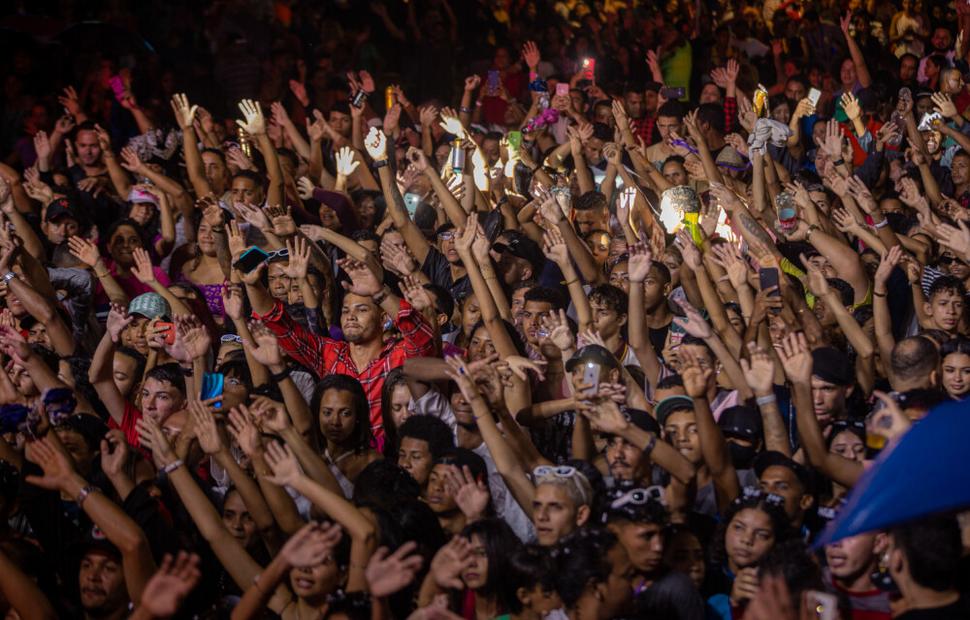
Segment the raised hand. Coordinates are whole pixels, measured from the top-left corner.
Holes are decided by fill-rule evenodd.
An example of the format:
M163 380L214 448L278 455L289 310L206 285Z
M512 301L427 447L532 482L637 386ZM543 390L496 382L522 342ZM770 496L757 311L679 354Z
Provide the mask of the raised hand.
M242 319L244 304L242 291L240 285L227 283L222 286L221 294L223 303L223 307L227 316L233 321Z
M357 168L360 162L356 160L354 151L348 145L340 148L336 155L336 169L339 176L349 177Z
M570 327L564 310L559 310L558 315L551 313L541 317L540 321L543 329L548 334L546 338L561 351L567 351L576 348L576 339Z
M820 148L830 159L834 161L842 158L843 139L844 140L838 121L830 120L825 127L824 139Z
M122 331L133 322L134 317L128 315L126 308L118 304L113 303L110 308L106 324L106 330L114 343L118 343Z
M141 595L140 607L149 613L153 618L167 618L175 615L181 606L183 601L198 583L201 577L201 572L199 568L200 558L197 554L180 551L174 560L170 553L164 556L161 566L145 585Z
M85 116L81 107L79 97L74 87L72 86L68 86L63 89L63 94L58 97L58 101L62 107L64 107L71 116L77 118Z
M84 264L92 268L102 259L96 245L79 236L75 236L68 239L69 250L72 255Z
M629 259L628 262L628 276L631 283L643 283L648 275L652 265L652 253L649 246L644 242L641 241L633 245L628 248Z
M769 353L754 342L748 342L747 346L750 356L750 361L743 358L739 360L745 380L756 396L765 396L773 393L774 363Z
M28 460L40 466L43 471L43 475L29 475L24 478L26 482L47 490L60 491L66 488L74 473L74 468L67 454L57 448L49 436L28 443L24 454Z
M695 355L686 347L682 347L677 350L677 358L680 364L679 371L682 377L686 394L692 398L702 398L706 396L708 383L715 369L711 368L703 368L700 364Z
M387 547L379 547L371 557L365 571L365 577L368 583L368 589L372 597L383 598L391 595L406 587L413 581L423 565L423 557L417 553L417 543L410 541L400 546L394 553L390 553Z
M123 473L126 465L129 452L129 447L123 432L117 429L113 429L108 432L100 442L101 462L102 471L110 478Z
M272 476L265 477L268 481L279 486L293 486L301 477L303 473L297 460L289 446L281 446L276 440L267 444L265 458L267 463L273 472Z
M530 40L523 45L522 52L523 59L531 72L535 71L541 59L539 48L535 42Z
M263 450L260 432L254 423L249 410L245 405L241 405L230 410L228 415L229 419L228 431L245 455L252 458Z
M291 427L291 421L283 403L278 402L265 396L256 396L250 408L250 412L263 432L269 432L280 434Z
M887 253L882 256L880 262L874 275L874 284L884 289L890 275L894 267L899 263L902 256L902 250L901 246L897 245L889 249Z
M142 248L136 248L133 252L133 256L134 264L131 270L132 274L141 282L149 285L157 280L154 271L150 256L146 250Z
M465 78L464 83L464 91L469 92L473 92L478 89L481 83L481 77L477 75L473 75Z
M280 238L287 238L296 234L297 228L295 221L292 215L291 207L287 206L285 209L278 206L267 207L267 212L272 228L273 233Z
M237 120L236 123L249 135L255 137L266 133L266 122L259 102L248 99L244 99L239 102L238 106L244 117L244 120Z
M381 283L378 278L365 263L356 261L349 258L344 258L337 262L338 266L344 270L351 279L351 282L341 281L341 284L346 291L353 294L365 297L373 296L379 293L383 288Z
M429 308L434 308L434 302L429 291L424 286L416 277L409 275L404 278L401 282L401 290L405 298L417 312L422 312Z
M561 232L555 227L550 227L543 235L543 251L546 257L561 267L567 265L570 261L568 248Z
M964 257L970 256L970 230L967 225L963 220L957 220L958 228L942 222L936 226L936 236L940 244L950 248L956 253Z
M466 134L464 128L461 122L456 115L451 115L447 114L448 110L442 108L440 126L448 133L458 137L462 137Z
M841 96L841 101L843 109L850 121L854 121L861 117L861 108L857 99L851 92L846 92Z
M781 343L775 347L780 358L786 375L792 383L810 384L813 365L813 360L804 332L796 332L786 335Z
M807 259L806 254L800 254L801 260L807 271L808 277L808 282L809 290L817 297L823 297L829 292L830 288L827 280L821 270Z
M267 367L274 366L280 366L283 362L282 353L279 347L277 338L263 323L254 321L249 323L251 339L243 339L243 343L255 361Z
M469 540L461 536L456 536L439 550L435 555L431 563L430 571L437 585L442 588L459 589L465 587L459 575L474 561L471 552L471 544Z
M187 97L183 92L172 96L171 104L176 120L182 130L188 129L192 127L195 116L198 110L198 105L190 105Z
M328 123L320 111L315 109L313 112L314 121L307 118L306 125L308 136L312 143L321 142L331 130Z
M314 190L316 189L311 180L305 176L301 176L297 181L297 187L300 198L304 200L312 199Z
M387 159L387 138L382 130L372 127L365 138L365 147L372 160L379 161Z
M174 344L166 348L171 356L180 362L189 363L206 355L211 346L211 338L208 331L197 317L175 316L176 328L176 339Z
M549 363L544 360L532 360L525 357L515 355L504 358L498 366L506 366L515 376L524 381L529 381L528 371L535 372L539 380L544 380L544 368ZM550 334L550 340L554 337Z
M407 276L415 272L418 268L416 261L410 254L406 247L395 244L390 241L389 236L385 236L381 239L380 254L383 267L400 276Z
M450 467L446 476L446 483L450 490L458 507L468 519L478 519L484 515L491 497L488 485L485 480L476 480L467 465L460 470L454 466Z
M856 174L846 179L847 188L850 194L853 198L865 212L871 214L878 208L878 204L873 197L870 191L863 182Z
M307 524L290 537L280 550L280 554L292 568L310 568L320 565L339 543L343 534L340 526L335 523L323 524L312 522Z
M682 302L681 306L685 313L686 317L674 317L674 321L689 334L695 337L703 339L711 337L713 332L710 325L700 314L697 310L688 304Z
M147 416L144 416L136 421L136 429L139 436L141 447L151 450L156 467L163 468L175 461L177 457L172 449L170 442L161 428L155 420Z
M210 455L220 452L223 446L221 437L213 415L209 407L201 401L193 400L188 403L188 409L199 445L203 452Z
M954 103L949 95L941 92L937 92L932 95L931 98L936 110L945 118L953 118L959 115L959 113Z

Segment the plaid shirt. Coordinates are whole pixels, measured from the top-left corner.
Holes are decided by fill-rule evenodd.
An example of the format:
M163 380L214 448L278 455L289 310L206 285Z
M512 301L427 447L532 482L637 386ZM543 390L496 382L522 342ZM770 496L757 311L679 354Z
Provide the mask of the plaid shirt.
M406 358L434 355L434 332L422 315L414 310L408 302L402 299L399 311L393 322L404 338L388 342L377 357L359 371L350 353L350 346L347 342L335 340L314 334L293 320L284 310L283 304L277 301L272 309L264 315L253 314L253 318L260 320L277 336L280 348L295 360L311 370L320 378L330 374L344 374L355 378L362 384L369 403L371 424L375 439L382 444L383 438L381 407L381 392L387 374L393 369L402 366Z

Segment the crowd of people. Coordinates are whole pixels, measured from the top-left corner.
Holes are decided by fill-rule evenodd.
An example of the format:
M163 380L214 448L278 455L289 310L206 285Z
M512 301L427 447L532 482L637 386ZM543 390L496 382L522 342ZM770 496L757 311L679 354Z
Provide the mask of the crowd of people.
M914 0L837 3L592 0L341 2L222 0L206 3L59 2L45 17L70 29L10 50L0 107L0 570L0 609L6 618L135 618L602 619L614 618L924 620L970 617L970 513L936 514L821 545L815 542L874 464L939 404L970 395L970 3ZM38 23L21 8L3 24Z

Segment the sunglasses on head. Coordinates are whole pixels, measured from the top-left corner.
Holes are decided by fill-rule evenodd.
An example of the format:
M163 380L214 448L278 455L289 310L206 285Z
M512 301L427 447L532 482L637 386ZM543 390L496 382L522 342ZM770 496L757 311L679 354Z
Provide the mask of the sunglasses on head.
M640 506L645 505L651 501L655 501L661 504L665 504L664 497L664 491L662 487L654 485L647 488L639 488L630 490L613 501L610 505L610 509L615 510L628 506Z
M568 478L574 476L578 473L577 469L571 466L550 466L544 465L536 467L533 471L533 477L538 478L548 476L554 476L562 478Z
M242 342L241 337L237 335L233 334L225 334L221 336L220 341L222 343L234 343L241 344Z

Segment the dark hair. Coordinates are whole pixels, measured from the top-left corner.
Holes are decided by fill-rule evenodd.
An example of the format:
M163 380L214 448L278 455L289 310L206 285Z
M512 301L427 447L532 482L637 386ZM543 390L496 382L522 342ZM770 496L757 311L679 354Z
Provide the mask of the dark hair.
M311 401L311 412L317 419L317 423L312 426L317 443L317 448L322 451L325 447L325 442L322 436L319 423L320 408L324 394L329 390L347 391L352 395L352 402L351 406L354 412L355 424L353 432L349 440L356 455L368 450L372 440L369 403L363 388L358 380L348 375L338 374L332 374L326 376L318 382L314 390Z
M793 538L775 544L764 556L759 563L759 577L763 578L768 575L776 575L783 578L787 586L794 608L799 608L802 598L802 593L808 590L826 590L819 566L811 554L806 544L798 538Z
M218 372L227 376L233 376L240 380L245 386L248 394L251 394L254 388L251 372L248 364L245 359L225 359L218 369Z
M953 588L961 560L962 547L960 527L953 516L930 516L917 521L891 529L891 535L896 545L904 554L907 560L911 577L918 585L937 591L945 591Z
M628 295L621 289L613 285L606 283L594 286L589 292L588 297L590 301L596 300L602 302L609 309L624 315L628 312Z
M614 133L610 126L603 123L595 122L593 125L593 137L597 138L605 142L613 141ZM611 106L611 102L607 100L604 100L606 106Z
M838 292L842 305L848 307L852 305L854 298L854 288L846 281L839 278L827 278L826 280L830 287L834 289Z
M723 106L715 103L705 103L697 107L697 120L708 124L711 128L723 135L725 128L724 119L725 115Z
M263 176L253 171L244 169L238 171L232 175L232 180L239 178L243 178L251 180L257 187L262 188L264 183L264 179Z
M935 295L945 292L955 293L962 298L966 296L967 292L962 280L954 276L946 275L939 277L932 282L929 287L926 298L930 302Z
M381 459L370 463L362 469L355 481L353 496L354 505L373 504L390 510L401 502L408 500L417 500L421 492L420 487L413 477L400 466L388 459Z
M597 209L602 210L608 208L608 202L604 194L595 190L590 190L576 197L573 203L573 208L578 211L584 211Z
M943 343L943 344L940 350L940 357L943 361L948 355L956 353L970 355L970 339L962 335L959 335Z
M225 166L226 160L225 155L221 149L209 147L201 149L200 156L207 153L217 156Z
M891 355L891 367L894 375L904 380L915 379L926 377L939 366L940 356L937 347L927 338L923 336L913 336L899 341L893 348Z
M608 558L608 552L618 544L618 539L611 531L599 528L581 528L559 541L552 553L555 563L556 589L566 609L574 608L589 585L607 582L612 570L612 566Z
M134 348L122 345L115 348L115 355L120 354L129 357L134 360L136 364L133 375L137 380L141 378L147 364L147 358Z
M394 425L391 400L396 387L407 384L402 366L391 370L385 378L381 393L381 403L382 425L384 436L383 454L385 458L395 459L398 449L398 430Z
M514 550L522 543L504 520L496 518L490 518L477 521L468 525L462 530L461 535L471 541L473 536L478 536L481 540L484 547L488 563L487 574L485 583L478 594L485 597L497 596L501 608L505 610L504 590L503 585L507 577L509 557Z
M184 374L179 364L175 363L166 363L153 368L146 374L145 379L154 379L160 382L168 382L181 393L183 397L187 397Z
M663 104L657 111L656 117L671 117L679 119L677 120L683 119L687 112L686 106L678 100L670 100Z
M512 342L519 356L527 356L527 352L525 343L520 332L516 329L514 325L503 319L499 319L494 325L504 328ZM470 333L473 334L480 329L487 329L485 322L480 320L473 325Z
M408 437L427 442L429 451L433 460L439 459L455 447L454 434L449 426L437 417L430 415L411 415L397 430L399 442Z
M539 285L541 286L535 286L525 293L524 298L524 302L534 301L539 302L543 302L551 304L554 311L563 310L567 308L567 301L559 290Z
M656 270L664 281L664 285L668 284L672 282L672 275L669 268L662 262L658 260L654 259L650 268Z
M381 238L372 231L367 229L358 229L351 233L350 238L356 242L367 241L373 241L380 244Z
M103 238L103 247L106 254L112 238L122 226L127 226L133 229L142 242L142 247L147 250L151 245L144 228L135 220L129 218L125 218L115 222L108 228L106 233Z
M454 298L446 288L435 284L425 284L424 288L430 292L435 298L435 310L440 314L444 314L450 320L454 312L455 304Z
M683 378L678 374L673 374L662 378L658 382L655 389L669 389L675 387L684 387Z
M500 593L500 602L504 603L505 609L514 615L523 612L523 606L517 595L517 591L520 587L530 591L539 585L545 593L555 590L555 568L548 549L534 544L529 545L515 545L506 559L502 591Z

